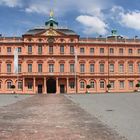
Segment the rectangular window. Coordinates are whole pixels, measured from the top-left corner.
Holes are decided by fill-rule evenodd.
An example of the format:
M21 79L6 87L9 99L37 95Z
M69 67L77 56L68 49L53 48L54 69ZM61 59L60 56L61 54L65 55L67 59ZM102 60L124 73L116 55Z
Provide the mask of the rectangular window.
M7 73L11 73L11 64L7 64Z
M53 46L49 46L49 53L52 54L53 54Z
M95 88L94 82L92 80L90 83L90 88Z
M42 45L39 45L38 48L38 54L42 54Z
M74 66L76 66L74 64L70 64L70 71L71 73L75 72L74 68L75 70Z
M70 86L71 89L74 89L75 87L75 82L70 82L69 86Z
M90 64L90 72L93 73L94 71L94 64Z
M128 53L131 54L133 53L133 50L132 49L128 49Z
M140 73L140 63L138 63L138 73Z
M28 89L31 90L32 90L33 86L32 82L28 82Z
M31 54L32 52L32 46L30 45L28 45L28 54Z
M80 88L83 89L85 88L85 86L84 82L80 82Z
M119 48L119 54L121 54L122 56L123 52L123 48Z
M49 72L54 72L54 64L49 64Z
M120 81L120 88L123 89L124 87L124 81Z
M62 44L60 47L60 53L63 54L64 54L64 46Z
M18 89L21 90L22 90L22 82L18 82Z
M138 54L140 54L140 49L137 50Z
M134 84L134 82L133 81L129 81L129 88L133 88Z
M100 64L100 72L103 73L104 73L104 64Z
M70 46L70 54L74 54L74 46Z
M100 88L103 89L105 87L104 82L105 81L100 81Z
M42 72L42 64L38 64L38 72Z
M94 54L94 48L90 48L90 54Z
M7 47L7 53L10 54L11 52L11 47Z
M124 72L124 64L119 64L119 72L122 73Z
M20 47L18 47L18 53L21 53L22 52L22 48Z
M18 71L20 74L22 70L21 69L21 64L18 64Z
M64 72L64 64L60 64L60 72Z
M1 81L0 83L0 90L1 88Z
M128 67L129 73L133 73L133 65L134 64L130 63L128 65L129 69Z
M83 73L85 72L85 65L84 64L80 64L80 72Z
M114 64L110 64L109 67L109 72L114 72Z
M103 54L104 52L104 48L100 48L100 54Z
M28 72L32 72L32 64L28 64Z
M7 83L7 89L11 89L12 82L10 81L8 82Z
M110 54L114 54L114 48L110 48Z
M83 54L84 54L85 51L84 48L80 48L80 53Z
M111 89L114 89L115 85L115 82L113 81L108 82L110 83L111 87Z

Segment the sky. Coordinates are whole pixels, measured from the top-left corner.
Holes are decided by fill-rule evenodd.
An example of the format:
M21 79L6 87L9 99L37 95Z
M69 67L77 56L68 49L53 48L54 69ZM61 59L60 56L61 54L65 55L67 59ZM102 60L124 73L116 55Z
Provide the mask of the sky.
M137 35L140 39L140 0L60 0L4 0L0 0L0 33L4 36L22 36L26 31L35 27L44 25L49 18L49 13L52 8L54 11L54 15L55 19L59 24L60 27L65 27L69 28L73 30L82 37L97 37L101 35L105 37L111 34L111 29L116 29L118 35L121 35L127 38L133 38Z

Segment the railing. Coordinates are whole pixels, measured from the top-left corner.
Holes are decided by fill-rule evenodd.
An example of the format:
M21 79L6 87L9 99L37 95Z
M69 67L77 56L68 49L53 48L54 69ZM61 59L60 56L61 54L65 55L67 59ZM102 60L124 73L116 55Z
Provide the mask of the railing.
M37 72L22 72L24 73L19 73L18 76L75 76L75 73L67 72L62 72L64 73L58 72L39 72L41 73ZM102 76L106 77L107 76L111 77L120 76L124 77L125 76L140 76L140 73L108 73L110 74L106 73L84 73L76 72L76 75L79 76ZM13 73L0 73L0 76L10 76L8 77L13 76L17 76L17 74Z
M139 44L140 43L140 39L134 39L136 38L132 39L125 39L123 38L124 39L111 38L113 39L109 38L80 38L79 43L127 43L132 44L130 43L134 44L132 43L138 43Z
M23 41L22 38L18 37L0 37L0 43L19 43Z

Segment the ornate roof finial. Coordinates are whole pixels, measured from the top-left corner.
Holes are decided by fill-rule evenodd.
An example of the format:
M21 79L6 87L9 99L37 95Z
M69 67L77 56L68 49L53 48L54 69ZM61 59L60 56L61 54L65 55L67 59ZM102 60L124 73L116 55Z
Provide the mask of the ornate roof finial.
M54 11L52 10L50 10L50 16L51 18L54 17Z

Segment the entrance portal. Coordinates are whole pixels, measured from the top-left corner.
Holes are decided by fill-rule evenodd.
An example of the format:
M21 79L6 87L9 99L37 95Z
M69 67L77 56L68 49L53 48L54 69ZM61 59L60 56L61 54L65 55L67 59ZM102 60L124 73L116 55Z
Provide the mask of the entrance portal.
M60 85L60 93L65 93L65 86L64 85Z
M38 85L38 93L41 94L42 92L42 85Z
M56 80L52 79L48 79L47 82L47 93L56 93Z

